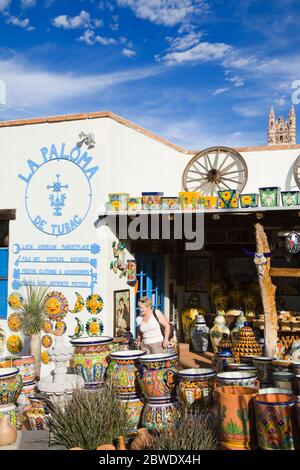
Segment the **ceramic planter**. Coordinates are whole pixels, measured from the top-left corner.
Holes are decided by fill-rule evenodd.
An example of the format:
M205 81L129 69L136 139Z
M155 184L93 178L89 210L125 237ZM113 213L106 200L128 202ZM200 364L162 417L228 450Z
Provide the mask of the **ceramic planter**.
M32 381L35 379L35 362L33 356L23 356L16 358L12 359L12 365L18 368L23 380L23 382L27 382Z
M220 386L232 385L233 386L252 387L259 388L259 383L257 379L257 375L252 373L238 371L236 372L225 372L217 373L216 378L217 385Z
M274 387L268 387L266 388L260 388L258 392L260 394L274 394L278 393L280 394L285 393L283 394L293 395L293 392L292 392L288 390L278 388Z
M184 406L188 408L189 412L192 412L200 407L211 404L212 400L212 393L215 376L215 372L211 369L191 368L193 369L187 369L177 372L178 382L177 391L180 399Z
M293 365L292 361L286 360L273 360L272 364L273 368L273 372L286 372L293 373Z
M140 394L135 394L127 395L119 395L116 400L119 405L125 407L131 427L130 432L135 432L141 425L141 419L142 413L145 403L145 398Z
M293 361L293 371L295 375L300 375L300 362L298 361Z
M217 372L220 373L227 370L228 366L232 363L234 363L235 359L232 353L229 349L223 349L221 352L215 355L215 367Z
M192 324L190 328L190 335L192 348L194 352L199 353L205 352L208 350L209 334L210 330L206 324L204 317L202 315L198 315L195 320Z
M31 405L24 410L24 414L27 419L29 430L34 431L49 431L49 427L48 418L47 408L44 402L40 400L30 396L30 401Z
M297 435L298 431L296 428L296 408L297 398L292 395L281 393L283 394L265 394L257 395L254 400L255 406L256 425L259 448L266 450L293 450L299 448L299 444Z
M218 197L216 196L204 196L202 199L202 205L204 209L210 209L217 208L218 206Z
M194 210L199 208L199 201L202 195L198 192L179 192L180 206L181 210Z
M293 373L285 372L274 372L273 375L273 380L275 387L288 390L290 391L294 391L294 387L295 377Z
M164 193L162 192L142 192L142 201L143 209L146 210L160 210L161 208L161 197L162 199Z
M165 429L171 429L179 425L180 420L182 412L181 405L176 398L160 398L156 399L151 399L145 406L142 416L142 426L146 428L151 431L157 431L159 432Z
M178 210L179 208L179 198L177 197L162 197L161 200L161 209L164 210Z
M234 363L230 363L229 365L228 363L226 370L223 371L230 371L228 372L234 371L249 372L253 374L257 375L257 371L256 367L246 364Z
M0 407L0 420L5 416L7 415L9 420L10 424L14 426L15 428L20 429L20 421L17 415L17 408L15 404L10 404L8 405L4 405Z
M298 191L282 191L281 193L282 205L285 206L292 206L299 205L299 196L300 192Z
M236 361L236 362L240 362L240 356L250 355L253 356L261 356L261 349L257 341L252 328L250 327L248 323L245 323L243 327L239 331L239 336L238 340L234 346L233 351Z
M257 389L250 387L241 387L223 386L216 389L216 395L218 412L219 430L219 437L222 449L229 450L248 450L255 447L255 442L253 424L254 411L253 404L253 400L257 394Z
M218 191L219 201L219 207L222 208L228 209L229 208L238 208L239 206L239 196L237 191L235 190L228 190L224 191Z
M273 369L272 362L275 359L271 357L256 357L254 356L252 361L253 365L257 368L257 374L260 385L266 387L271 384L273 383L273 378L272 373Z
M30 403L29 396L34 394L36 390L36 382L34 381L31 381L27 382L23 382L23 387L19 396L17 400L17 404L23 406L28 406Z
M265 187L263 188L259 188L260 202L262 207L274 207L279 206L280 192L280 188L278 187Z
M153 354L145 355L139 358L140 366L140 382L142 390L146 397L150 399L155 398L168 398L175 394L176 377L176 373L178 369L178 357L176 353L172 354L163 353L161 354Z
M140 388L138 380L138 372L139 368L138 359L142 356L146 354L144 351L138 350L132 350L130 351L122 351L110 353L111 362L108 369L108 376L112 378L113 384L118 395L124 395L135 394L140 392Z
M104 381L106 370L108 366L108 358L113 346L113 338L105 336L101 336L97 337L81 337L70 341L74 348L74 352L70 362L70 366L76 374L81 376L84 380L86 386L94 387L100 384Z
M142 197L129 197L128 200L128 211L138 211L142 210Z
M19 369L15 367L11 367L9 368L0 368L0 405L5 405L15 403L21 391L22 387L22 377L19 373Z
M125 193L112 193L108 195L109 199L109 204L111 208L111 210L118 211L126 211L128 208L128 200L129 194Z
M254 207L258 207L259 197L259 195L255 193L251 193L249 194L240 194L240 197L239 197L241 208L247 208Z

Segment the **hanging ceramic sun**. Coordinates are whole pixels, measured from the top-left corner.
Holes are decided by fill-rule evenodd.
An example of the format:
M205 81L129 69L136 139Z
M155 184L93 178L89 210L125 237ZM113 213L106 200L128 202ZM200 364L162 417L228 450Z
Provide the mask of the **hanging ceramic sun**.
M77 299L75 303L74 307L71 311L70 309L69 312L74 313L79 313L83 310L84 306L84 299L80 293L76 292L75 292Z
M45 323L44 321L42 329L44 333L50 333L52 330L53 329L53 325L51 321L49 320L45 320Z
M100 319L96 318L91 318L86 324L86 331L89 337L90 336L99 336L103 333L104 329L103 324Z
M56 330L61 330L59 329L63 328L63 333L65 333L67 328L67 326L65 322L61 320L59 320L56 322L55 329Z
M51 336L49 335L44 335L42 338L41 342L44 347L46 348L50 348L52 345L53 341Z
M287 251L293 254L295 254L299 252L300 248L300 237L298 233L294 231L292 231L286 236L285 243Z
M54 291L47 294L47 299L45 303L45 308L47 313L50 320L57 320L65 317L69 309L69 307L68 302L66 298L62 293L57 291Z
M7 341L6 346L9 352L13 354L17 354L21 352L23 347L23 345L22 341L20 337L16 335L12 335L8 337Z
M12 313L8 318L7 323L8 321L8 326L10 330L16 332L20 331L21 327L21 315L17 313Z
M42 353L41 351L41 361L45 364L49 364L51 361L51 359L47 351L43 351Z
M21 308L24 301L24 300L20 293L16 291L15 291L11 293L8 298L8 304L11 309L17 311L15 310L19 310Z
M101 296L97 294L92 294L88 296L86 300L86 307L90 314L91 313L93 315L97 314L102 311L104 305L103 300Z
M75 317L77 323L75 329L74 334L68 336L72 339L75 339L81 337L83 335L84 331L84 325L81 320L77 317Z

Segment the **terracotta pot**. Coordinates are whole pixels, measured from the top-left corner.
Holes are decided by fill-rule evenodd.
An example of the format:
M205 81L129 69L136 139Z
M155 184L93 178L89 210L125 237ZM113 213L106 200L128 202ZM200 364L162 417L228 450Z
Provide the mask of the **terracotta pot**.
M78 338L70 341L74 348L74 352L70 362L70 366L76 374L81 376L84 380L86 386L93 387L103 383L108 365L108 358L113 346L113 338L105 336L100 336L98 337L90 337Z
M257 390L251 387L229 386L224 386L216 389L216 394L218 411L219 429L220 440L222 448L228 450L248 450L255 447L255 430L253 426L254 409L253 408L253 399L257 394Z
M176 398L152 398L145 406L142 417L142 426L147 428L150 431L157 431L159 432L164 429L171 429L175 427L179 424L182 411L181 405Z
M140 387L138 379L139 365L138 361L140 357L146 354L144 351L138 350L132 350L130 351L122 351L110 353L111 362L110 363L107 371L107 375L112 378L113 384L118 395L122 395L135 394L140 392Z
M30 382L34 380L35 378L35 364L34 357L32 356L21 356L23 357L19 357L12 359L12 365L18 368L23 380L23 382Z
M9 417L5 414L0 421L0 446L6 446L11 445L15 443L17 439L17 431L15 427L11 425L9 421Z
M293 395L281 393L269 394L259 395L255 397L255 405L256 425L259 448L266 450L291 450L299 448L299 440L298 431L296 427L296 408L297 398Z
M0 405L5 405L16 402L17 399L21 391L22 387L22 378L19 373L19 369L15 367L8 368L0 368Z
M140 357L139 361L141 366L140 369L140 382L143 392L147 398L168 398L175 395L176 375L178 368L178 357L176 353L163 353L161 354L151 354Z
M177 376L178 378L178 385L177 389L178 395L184 406L188 408L189 412L192 412L201 407L211 403L212 399L212 395L213 385L216 374L212 369L205 368L201 369L194 368L192 369L186 369L178 372Z
M142 450L147 449L150 443L151 437L147 429L148 428L141 428L136 431L136 436L133 440L130 445L130 450Z
M99 446L95 449L98 450L116 450L115 446L114 446L110 444L104 444Z

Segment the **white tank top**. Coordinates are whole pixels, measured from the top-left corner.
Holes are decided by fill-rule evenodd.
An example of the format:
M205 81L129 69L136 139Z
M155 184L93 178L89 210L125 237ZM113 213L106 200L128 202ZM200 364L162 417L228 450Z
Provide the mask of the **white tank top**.
M162 342L164 338L161 332L160 325L158 321L157 321L152 313L148 321L149 322L144 322L142 316L137 317L136 322L139 327L142 334L142 340L144 344L151 344L155 343Z

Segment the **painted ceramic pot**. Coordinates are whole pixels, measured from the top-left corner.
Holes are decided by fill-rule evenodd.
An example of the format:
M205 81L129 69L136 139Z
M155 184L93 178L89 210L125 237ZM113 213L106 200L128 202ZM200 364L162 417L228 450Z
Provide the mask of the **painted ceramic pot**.
M142 198L140 197L129 197L128 200L128 211L138 211L142 210Z
M235 345L233 350L236 362L240 362L240 356L244 355L261 356L261 349L255 337L253 330L246 321L243 327L239 331L239 338Z
M280 394L285 393L283 394L294 395L292 394L294 393L289 390L282 389L273 387L266 387L268 388L263 388L259 389L258 393L261 394Z
M259 448L266 450L291 450L299 448L296 425L296 408L297 398L292 395L281 393L283 394L267 394L257 395L254 400L255 406L256 426Z
M259 188L260 202L262 207L274 207L279 206L280 192L280 188L278 187L265 187L263 188Z
M135 432L141 425L141 419L143 410L145 403L145 398L141 394L129 395L122 395L124 396L119 395L116 400L120 405L125 407L131 427L130 432Z
M145 406L142 416L142 426L146 428L151 431L157 431L159 432L165 429L171 429L179 425L180 420L182 412L182 408L180 402L175 398L160 398L158 399L151 399Z
M30 406L24 409L24 415L26 416L29 430L34 431L39 431L44 430L49 431L48 414L47 408L44 402L40 400L30 396Z
M242 372L238 371L236 372L225 372L217 373L216 378L216 382L218 386L224 386L229 385L233 386L252 387L259 388L259 383L257 379L257 375L247 372Z
M201 194L198 192L179 192L180 208L183 210L194 210L199 208L199 199L201 198Z
M126 211L128 208L128 198L129 194L127 193L112 193L108 195L109 199L109 204L112 210L117 211Z
M3 417L3 416L7 415L10 423L12 425L18 429L20 429L20 421L19 417L17 413L17 408L15 404L8 404L10 405L5 405L0 407L0 421Z
M218 197L216 196L204 196L202 199L202 205L204 209L210 209L217 208L218 206Z
M216 394L218 413L219 427L219 437L222 449L231 450L248 450L255 447L255 442L253 425L254 419L254 413L253 400L257 394L257 389L250 387L242 387L222 386L216 390Z
M280 372L293 373L293 365L292 361L286 360L273 360L272 364L273 368L273 372Z
M293 373L285 372L274 372L273 375L273 380L275 387L292 391L294 391L294 387L295 377Z
M194 352L199 353L206 352L208 349L209 338L209 334L210 330L206 324L204 317L202 315L198 315L195 320L191 325L190 330L190 336L192 348Z
M7 357L3 357L1 358L0 359L0 368L8 368L12 367L12 358Z
M185 407L187 407L189 412L193 412L195 410L212 402L212 394L214 381L216 373L211 369L205 368L201 369L193 368L179 371L177 375L178 379L178 383L177 390L179 398Z
M219 201L219 207L222 208L235 208L239 207L239 196L237 191L235 190L227 190L223 191L218 191Z
M162 199L164 193L162 192L142 192L142 201L143 209L146 210L160 210L161 208L161 197Z
M223 348L219 353L215 355L215 366L217 373L221 372L226 371L229 365L235 361L235 359L230 349L227 348Z
M178 357L176 353L171 354L163 353L161 354L151 354L142 356L139 360L140 364L140 382L142 390L146 397L150 399L155 398L168 398L175 395L176 373L178 369Z
M25 382L24 380L23 385L23 387L19 396L17 400L17 404L22 406L26 406L30 405L30 403L29 396L33 395L35 393L36 389L36 383L35 381L31 381Z
M253 357L252 364L253 362L253 366L257 368L257 374L260 385L265 387L273 383L273 378L272 374L273 368L272 363L274 359L275 358L269 357Z
M285 206L292 206L299 205L299 196L300 192L298 191L282 191L281 193L282 205Z
M74 348L74 352L70 362L70 366L76 374L81 376L84 380L86 386L96 386L100 384L104 381L106 370L108 366L108 359L112 346L113 338L105 336L100 336L98 337L83 337L76 339L70 341Z
M259 197L259 195L255 193L251 193L249 194L240 194L240 204L242 208L257 207L258 207Z
M166 196L161 198L161 209L164 210L178 210L179 208L179 198L177 197L166 197Z
M230 335L230 331L228 327L226 325L226 321L224 316L220 314L219 314L215 317L214 322L214 324L210 331L210 338L214 353L218 353L218 345L223 336L224 333L228 335L229 336Z
M5 405L15 403L21 391L22 387L22 377L19 373L19 369L15 367L8 368L0 368L0 405Z
M234 363L230 363L229 365L228 363L226 370L223 371L234 371L249 372L253 374L257 375L257 368L253 366L246 364Z
M13 359L12 361L12 365L18 368L23 380L23 382L27 382L32 381L35 379L35 364L33 356L21 356L23 357L18 357Z
M140 387L138 379L139 364L138 361L140 357L146 354L144 351L138 350L133 350L129 351L122 351L110 353L111 362L108 368L107 374L111 378L117 394L122 395L136 394L136 393L140 392Z

